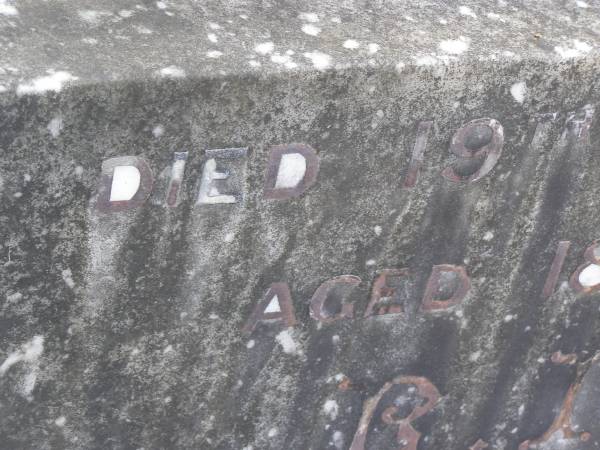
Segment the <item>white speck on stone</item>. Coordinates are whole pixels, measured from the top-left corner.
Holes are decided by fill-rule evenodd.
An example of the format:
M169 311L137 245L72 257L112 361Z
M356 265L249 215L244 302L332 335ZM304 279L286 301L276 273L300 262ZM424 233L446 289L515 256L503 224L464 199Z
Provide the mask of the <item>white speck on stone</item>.
M0 376L2 376L15 364L20 362L33 363L37 363L37 361L43 352L44 336L36 335L22 346L21 350L9 354L5 361L0 366Z
M483 239L485 241L490 241L492 240L494 236L493 232L489 231L488 231L484 234Z
M439 19L439 23L443 25L447 25L448 23L449 22L445 19Z
M165 2L161 1L157 1L156 4L157 8L163 10L167 8L167 4Z
M420 66L429 66L438 64L439 61L434 57L430 55L424 55L426 56L417 57L416 60L416 64Z
M86 22L93 25L98 24L103 16L109 16L112 14L106 11L86 10L81 10L77 12L81 19Z
M344 434L340 431L335 431L332 436L332 442L336 449L340 450L343 448L344 444Z
M357 41L353 39L348 39L343 43L343 47L347 49L357 49L360 47L360 43Z
M404 19L411 22L415 22L415 19L413 17L409 16L404 16Z
M472 9L464 5L459 7L459 13L462 15L469 16L473 18L477 18L476 14L474 13Z
M210 58L218 58L224 54L220 51L216 50L210 50L206 52L206 56Z
M76 166L74 170L75 174L75 175L79 177L83 175L84 171L84 170L82 166Z
M213 30L217 30L221 29L221 26L218 24L213 22L209 22L211 23L208 23L209 28Z
M54 423L55 423L55 425L59 427L63 427L66 423L66 418L65 416L61 416L57 418Z
M246 344L246 348L251 349L255 346L255 340L249 340Z
M174 350L172 345L169 345L163 349L163 354L166 354L174 351Z
M457 55L462 53L466 51L469 47L469 43L465 37L461 36L456 40L445 40L440 42L439 47L442 51L450 54Z
M119 16L123 18L127 18L131 17L134 13L135 12L131 10L127 10L123 9L125 10L120 10L118 13Z
M0 93L6 92L7 90L7 88L5 86L1 85L0 86Z
M284 353L291 354L297 354L298 352L297 344L293 339L291 331L287 329L280 332L276 337L277 342L282 346Z
M523 404L519 406L518 411L518 415L521 416L522 416L525 410L525 405Z
M165 130L163 126L159 124L153 128L152 133L155 138L159 138L160 137L164 134Z
M174 65L170 65L172 66L165 67L159 70L158 73L160 76L170 78L181 78L186 76L186 74L184 70Z
M313 13L308 13L304 12L304 13L299 14L299 18L304 21L312 23L320 22L317 14Z
M510 91L510 92L513 97L517 102L522 104L524 102L527 89L526 83L522 81L515 83L511 86Z
M268 437L271 438L275 437L278 433L278 432L277 428L270 428L268 432Z
M6 299L8 303L15 303L19 301L23 298L23 295L21 293L17 292L6 296Z
M70 269L66 269L62 271L62 277L64 281L70 289L74 289L76 284L75 283L72 277L72 273Z
M14 16L18 15L18 11L15 7L10 4L9 4L7 0L0 0L0 15L10 16Z
M380 49L380 48L379 44L374 43L370 43L367 45L368 51L370 54L374 54L378 52Z
M576 5L580 8L589 8L589 4L586 2L581 0L577 0L576 3Z
M208 33L207 35L207 39L211 42L213 43L217 43L218 41L217 35L213 33Z
M59 116L54 118L48 123L47 128L51 135L51 136L55 138L59 136L61 131L63 128L63 122L62 118Z
M274 50L274 43L272 42L266 42L258 44L254 47L254 51L259 54L264 56L270 53Z
M481 355L481 353L480 351L476 351L476 352L470 354L469 356L469 360L470 362L474 362L478 360Z
M382 233L382 227L378 225L374 227L374 233L378 236L380 236Z
M341 23L341 18L340 18L336 16L333 17L329 20L334 23L339 23L337 24Z
M578 277L579 283L584 287L592 287L600 284L600 265L594 264L590 264L581 271Z
M19 84L17 88L17 95L34 94L39 94L51 91L58 92L62 89L64 84L71 81L79 79L66 71L57 71L55 72L49 72L49 75L33 79L31 82Z
M304 24L301 29L304 33L312 36L316 36L321 32L320 28L312 24Z
M329 399L325 402L323 406L323 412L331 419L329 420L334 420L336 419L338 415L339 409L338 403L334 400Z
M500 19L500 15L496 13L490 12L488 14L487 12L487 17L492 20L498 20Z
M574 39L573 42L573 46L571 47L555 46L554 50L557 54L566 59L580 57L592 50L591 46L585 42Z
M514 320L515 316L514 316L510 314L504 317L504 322L507 323L513 320Z
M135 25L134 28L135 29L137 33L142 34L149 35L147 34L152 34L153 32L152 30L146 27L139 25Z
M304 53L304 56L309 59L310 59L313 65L316 69L323 70L330 66L331 62L331 57L324 53L317 51L313 51L315 52L310 52Z
M224 242L229 243L233 241L235 236L234 233L230 232L226 234L225 235L223 239Z
M372 266L376 265L376 261L374 259L370 259L368 260L367 260L365 264L367 265L365 266Z
M399 62L395 65L395 69L397 73L401 74L406 66L405 63L401 62Z
M297 64L291 59L290 55L285 54L285 55L279 54L281 53L276 52L270 58L272 62L283 65L288 69L292 69L297 67ZM286 156L288 155L283 155Z

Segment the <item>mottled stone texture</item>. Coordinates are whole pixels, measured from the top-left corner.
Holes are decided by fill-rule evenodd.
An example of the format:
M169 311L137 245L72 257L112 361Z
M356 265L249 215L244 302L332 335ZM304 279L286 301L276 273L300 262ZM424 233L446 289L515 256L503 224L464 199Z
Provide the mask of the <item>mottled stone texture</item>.
M0 449L129 449L452 450L497 449L591 450L600 448L600 361L600 296L593 285L580 292L568 278L591 262L583 253L597 237L600 224L600 184L598 180L600 127L594 119L589 129L578 123L600 107L600 64L594 52L583 58L478 60L466 58L446 64L339 68L172 78L125 78L112 82L81 82L57 92L17 96L15 87L0 96ZM103 160L127 154L145 158L156 177L151 197L136 209L107 213L95 208ZM265 176L272 146L303 143L316 149L320 166L315 183L299 196L276 201L264 197ZM455 132L470 120L492 118L504 127L502 153L490 172L473 182L451 180L441 174L449 166L468 177L482 163L459 160L449 150ZM249 147L245 163L225 164L244 199L235 204L195 205L207 149ZM309 313L309 301L322 283L342 274L360 277L359 285L345 292L345 302L354 304L354 317L320 324ZM471 287L456 305L434 311L423 310L422 301L433 266L446 264L465 268ZM249 336L241 330L272 283L288 283L295 312L295 325L286 329L279 320L259 324ZM409 269L395 296L401 313L364 317L375 279L384 269ZM179 206L165 207L168 176L174 152L189 151ZM415 187L404 187L420 121L432 121ZM543 292L560 241L570 241L566 257L547 296ZM467 137L474 149L486 139L486 129ZM435 294L439 301L449 297L456 287L452 282ZM335 297L325 307L336 312Z

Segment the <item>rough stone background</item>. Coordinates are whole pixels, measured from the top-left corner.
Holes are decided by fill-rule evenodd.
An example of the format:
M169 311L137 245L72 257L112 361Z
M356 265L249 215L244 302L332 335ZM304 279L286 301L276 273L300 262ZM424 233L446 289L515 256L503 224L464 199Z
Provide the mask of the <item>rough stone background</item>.
M600 226L599 127L594 120L587 142L563 133L568 113L589 104L599 108L598 6L580 2L400 4L346 2L311 4L144 2L128 4L0 2L0 84L7 90L0 97L0 449L349 449L366 401L396 376L424 376L436 386L442 398L433 410L412 424L422 434L418 449L466 450L481 438L492 449L517 449L522 442L539 438L551 427L571 386L578 386L571 422L576 436L564 438L559 431L536 448L583 450L600 448L600 366L593 358L600 349L598 294L576 295L567 283ZM103 159L136 154L148 160L156 176L171 165L173 151L189 151L182 202L175 210L163 207L164 187L158 182L151 199L134 211L102 215L93 207ZM439 174L454 160L447 149L454 132L466 122L485 116L502 122L505 138L501 158L490 174L474 184L452 183ZM274 201L263 198L264 175L271 145L303 142L317 149L321 166L316 184L298 199ZM194 206L206 148L249 147L243 202L234 205ZM342 274L358 275L363 281L353 294L357 318L320 326L308 315L308 301L321 282ZM465 265L473 285L460 306L436 314L419 312L423 289L434 264ZM381 269L408 267L412 273L403 314L363 318L373 279ZM248 338L240 330L272 282L288 282L299 322L293 329L264 325ZM307 58L294 57L296 68L270 60L274 53L250 56L264 66L253 68L242 54L261 42L281 39L297 53L319 51L332 55L331 65L320 70ZM416 187L402 189L418 122L434 121ZM546 300L540 294L560 240L572 241L555 293ZM404 449L395 439L396 429L375 417L366 442L371 450ZM465 54L444 54L437 42L461 36L470 42ZM409 412L420 400L401 388L388 400ZM555 112L559 118L534 139L536 114ZM557 351L578 356L575 364L554 365L549 356ZM125 26L122 10L139 11L141 23ZM340 17L347 35L323 26L330 17ZM323 41L301 31L302 24L323 27ZM346 39L357 39L362 46L356 55L342 46ZM236 36L227 34L258 17L259 24ZM214 32L227 49L197 39ZM378 41L382 51L368 57L363 46ZM523 99L510 92L515 83L526 83ZM297 19L306 12L317 14L319 23ZM39 77L60 81L48 90ZM439 18L449 21L450 32L440 31ZM159 71L174 64L184 72L163 72ZM223 57L204 56L214 46Z

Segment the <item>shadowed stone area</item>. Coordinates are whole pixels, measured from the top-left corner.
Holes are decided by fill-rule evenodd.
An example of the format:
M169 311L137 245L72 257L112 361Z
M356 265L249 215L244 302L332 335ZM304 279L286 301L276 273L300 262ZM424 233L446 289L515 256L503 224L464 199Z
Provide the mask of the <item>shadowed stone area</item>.
M600 252L597 241L600 227L600 125L595 114L600 106L600 5L591 1L450 2L318 1L0 1L0 449L439 450L600 450Z

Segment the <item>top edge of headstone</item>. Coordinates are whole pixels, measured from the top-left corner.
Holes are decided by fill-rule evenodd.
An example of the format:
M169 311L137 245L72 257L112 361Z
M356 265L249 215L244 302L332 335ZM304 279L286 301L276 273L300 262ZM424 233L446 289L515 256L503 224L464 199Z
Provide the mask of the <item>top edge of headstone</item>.
M247 73L274 74L298 71L317 71L357 67L388 67L400 71L409 66L445 65L468 60L502 61L507 60L567 60L596 57L600 49L600 4L595 0L567 0L563 2L533 0L453 1L380 1L328 0L287 2L275 1L113 0L0 0L0 91L22 95L56 91L67 85L156 78L217 77Z

